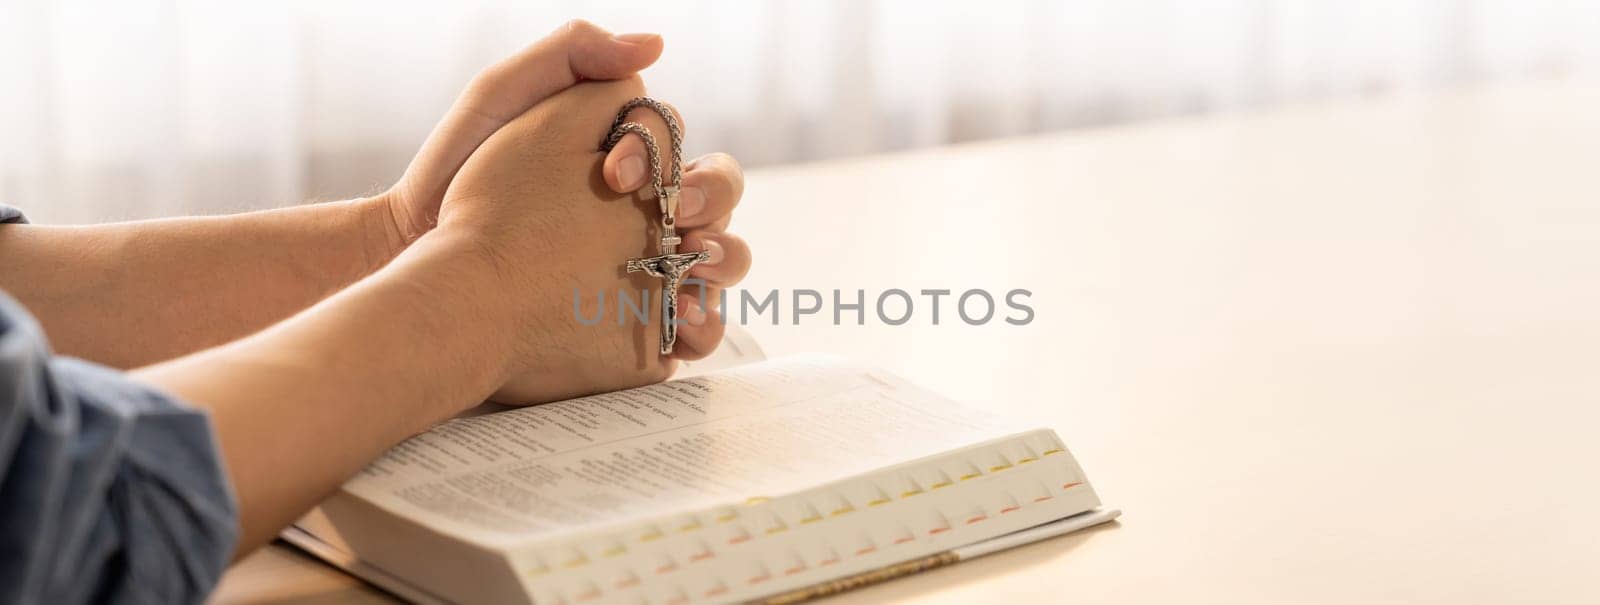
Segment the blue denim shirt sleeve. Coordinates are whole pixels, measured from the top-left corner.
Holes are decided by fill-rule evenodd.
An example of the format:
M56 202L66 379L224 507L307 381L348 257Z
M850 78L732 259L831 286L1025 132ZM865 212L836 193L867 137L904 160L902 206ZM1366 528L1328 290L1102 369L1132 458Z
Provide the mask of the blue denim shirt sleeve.
M13 300L0 291L0 603L126 602L131 603L197 603L203 600L225 569L236 540L236 508L207 415L109 368L51 354L39 325Z

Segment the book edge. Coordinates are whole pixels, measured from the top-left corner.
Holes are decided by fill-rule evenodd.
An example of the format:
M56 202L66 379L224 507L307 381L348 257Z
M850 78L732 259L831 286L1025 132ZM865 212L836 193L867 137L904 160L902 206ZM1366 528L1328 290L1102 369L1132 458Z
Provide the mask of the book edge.
M447 601L421 587L416 586L292 524L280 533L281 538L324 563L403 600L424 605L445 605ZM957 563L1072 534L1116 520L1120 517L1122 510L1102 506L1022 530L1001 535L946 551L942 555L968 549L981 552L964 556L956 554L949 564ZM873 585L930 570L944 565L925 566L910 573L883 575L883 571L908 562L901 561L877 570L842 578L823 581L805 588L759 599L762 603L798 603ZM1064 526L1059 532L1042 531L1030 539L1016 539L1019 535L1057 525Z

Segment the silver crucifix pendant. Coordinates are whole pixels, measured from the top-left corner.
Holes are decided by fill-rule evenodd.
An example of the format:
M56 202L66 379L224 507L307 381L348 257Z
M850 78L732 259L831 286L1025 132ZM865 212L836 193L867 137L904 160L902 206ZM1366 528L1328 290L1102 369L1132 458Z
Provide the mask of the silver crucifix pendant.
M695 264L709 260L710 255L707 251L678 253L677 248L682 242L675 228L679 202L679 185L682 180L682 131L673 111L662 103L646 97L639 97L631 100L620 109L606 138L601 145L601 151L610 151L624 135L637 135L645 144L651 170L651 182L662 212L658 256L627 260L625 266L627 273L642 272L662 280L660 342L659 351L662 356L672 354L677 337L678 313L678 290L688 272ZM669 136L671 180L664 182L662 175L661 152L652 133L640 123L627 121L628 113L636 107L645 107L657 113L666 124Z
M661 202L663 214L658 256L627 260L625 266L628 273L642 272L662 280L660 342L659 351L661 355L672 354L677 337L678 307L678 289L687 273L693 265L708 260L711 255L706 251L678 253L676 248L683 241L676 235L675 222L679 192L677 186L663 187L665 195Z

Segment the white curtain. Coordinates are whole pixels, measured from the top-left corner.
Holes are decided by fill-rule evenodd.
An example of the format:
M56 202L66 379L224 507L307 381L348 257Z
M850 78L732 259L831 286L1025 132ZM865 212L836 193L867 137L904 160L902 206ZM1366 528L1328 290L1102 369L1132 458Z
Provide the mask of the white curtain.
M24 207L37 221L82 222L246 209L360 195L390 183L471 73L577 16L617 31L658 31L667 37L667 54L645 77L653 95L675 102L689 117L689 151L727 150L754 166L1177 115L1252 109L1303 100L1478 84L1485 81L1537 77L1589 78L1600 71L1600 3L1577 1L1408 1L1129 0L980 2L887 0L636 2L317 2L231 3L148 0L116 2L0 0L0 200Z

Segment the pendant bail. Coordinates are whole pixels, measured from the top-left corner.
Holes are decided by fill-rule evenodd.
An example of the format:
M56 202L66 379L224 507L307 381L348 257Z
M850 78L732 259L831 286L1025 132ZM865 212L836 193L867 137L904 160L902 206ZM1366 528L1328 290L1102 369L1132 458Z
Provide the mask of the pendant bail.
M664 216L667 220L675 223L680 201L680 187L675 183L671 185L666 185L662 187L663 193L663 197L660 201L660 209Z

